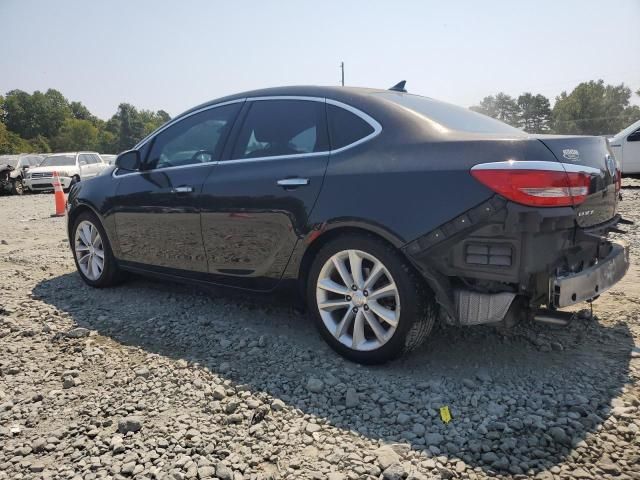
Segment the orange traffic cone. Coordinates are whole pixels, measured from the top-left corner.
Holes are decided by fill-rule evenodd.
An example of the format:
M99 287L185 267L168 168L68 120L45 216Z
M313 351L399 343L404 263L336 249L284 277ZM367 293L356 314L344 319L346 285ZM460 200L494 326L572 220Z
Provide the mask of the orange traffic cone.
M66 201L58 173L54 171L53 176L52 183L54 188L55 202L55 214L51 216L64 216L65 214Z

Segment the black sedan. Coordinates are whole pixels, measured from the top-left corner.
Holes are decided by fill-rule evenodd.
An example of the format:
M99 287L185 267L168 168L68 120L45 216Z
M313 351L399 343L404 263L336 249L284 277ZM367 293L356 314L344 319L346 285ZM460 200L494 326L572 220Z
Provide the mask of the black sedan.
M527 315L542 321L563 321L555 309L596 297L620 279L629 267L626 247L607 240L607 234L623 221L616 212L621 176L604 138L534 136L469 110L405 92L401 87L388 90L336 87L285 87L242 93L203 104L176 117L119 157L107 173L76 185L69 194L68 232L78 271L85 282L98 288L113 285L128 271L265 292L296 283L322 335L332 347L352 360L368 363L385 362L421 344L437 320L459 325L511 323Z

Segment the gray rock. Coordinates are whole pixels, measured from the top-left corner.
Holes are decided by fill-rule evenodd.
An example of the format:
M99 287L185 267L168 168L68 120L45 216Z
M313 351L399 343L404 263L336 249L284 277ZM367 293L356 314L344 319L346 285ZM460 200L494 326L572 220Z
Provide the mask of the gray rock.
M285 408L285 404L282 400L278 399L274 399L271 404L271 409L274 411L280 411L284 409Z
M118 421L118 431L123 434L130 432L136 432L140 431L143 425L143 419L138 416L129 416L122 419Z
M408 415L404 413L399 413L396 419L396 422L400 425L404 425L408 424L411 420L411 417Z
M427 445L434 445L436 446L440 444L444 441L444 438L442 434L433 432L435 433L427 433L425 436L425 441Z
M319 379L314 377L310 377L307 382L306 386L307 390L313 393L320 393L323 391L324 387L324 383Z
M66 337L70 338L74 338L74 339L87 337L90 335L90 331L86 328L81 327L77 327L70 330L65 333Z
M226 392L223 386L219 385L214 388L214 389L212 393L213 398L216 400L221 400L225 398L226 396Z
M40 453L44 451L47 443L45 439L43 438L36 438L31 444L32 451L35 453Z
M558 426L556 426L549 429L548 433L553 439L557 443L561 443L566 444L570 443L570 439L566 433L564 429Z
M214 477L216 473L216 469L212 466L206 465L208 466L202 466L197 469L199 479L205 479Z
M486 463L487 464L492 464L497 461L498 461L498 457L494 452L490 451L490 452L483 453L481 457L482 461Z
M402 480L406 473L404 467L399 463L394 463L385 469L382 473L382 478L385 480Z
M400 456L389 446L382 446L373 452L376 457L378 463L383 470L386 470L390 466L400 461Z
M148 378L149 378L150 374L150 372L148 368L144 367L139 367L141 368L137 368L134 372L137 377Z
M359 395L355 389L351 387L347 389L345 397L345 404L347 408L353 408L358 406L360 401L359 396Z
M221 462L218 462L215 469L215 475L221 480L233 480L233 473L231 469Z
M475 389L476 388L476 384L475 383L472 379L466 378L465 377L462 381L462 384L467 388L471 389Z
M424 435L426 430L424 425L423 425L419 423L415 423L412 428L412 432L419 436L420 436Z

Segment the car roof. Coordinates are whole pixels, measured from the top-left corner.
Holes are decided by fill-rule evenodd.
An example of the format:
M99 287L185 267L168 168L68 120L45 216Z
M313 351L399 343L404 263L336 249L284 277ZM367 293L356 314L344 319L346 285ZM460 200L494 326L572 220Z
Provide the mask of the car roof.
M91 151L77 151L75 152L60 152L48 154L46 154L47 157L56 156L68 155L87 154L98 154L97 152Z
M179 118L192 112L206 107L212 105L246 98L282 96L294 96L328 98L345 101L353 100L354 98L363 99L369 97L373 93L387 91L384 89L379 89L360 87L326 86L284 86L280 87L273 87L242 92L208 101L194 107L176 116L173 120Z

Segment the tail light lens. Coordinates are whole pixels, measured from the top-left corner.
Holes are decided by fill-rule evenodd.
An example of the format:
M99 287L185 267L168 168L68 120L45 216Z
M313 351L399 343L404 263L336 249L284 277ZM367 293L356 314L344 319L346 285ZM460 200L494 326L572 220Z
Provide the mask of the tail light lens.
M590 177L588 173L582 172L566 172L559 163L555 164L551 162L526 162L499 162L479 165L471 169L471 174L479 181L497 193L512 201L525 205L546 207L569 206L574 206L583 202L589 193ZM533 168L527 168L528 164Z

